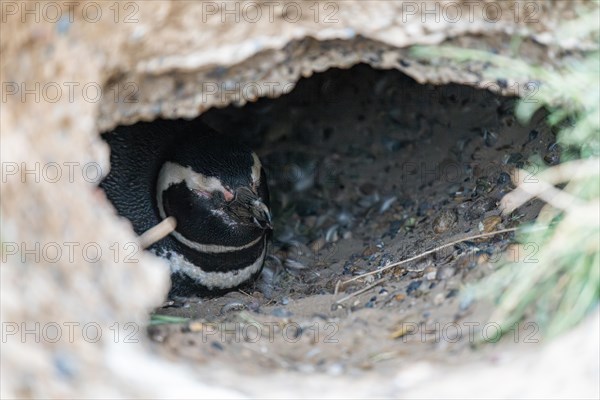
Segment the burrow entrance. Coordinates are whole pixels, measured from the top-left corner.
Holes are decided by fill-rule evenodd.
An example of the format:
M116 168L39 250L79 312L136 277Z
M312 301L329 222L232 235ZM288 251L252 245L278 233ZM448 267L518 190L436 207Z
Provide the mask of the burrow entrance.
M544 112L537 113L529 125L522 126L513 118L514 99L460 85L424 86L395 70L376 70L364 64L347 70L333 69L300 80L293 91L277 99L262 99L249 105L210 110L198 118L218 131L237 135L257 152L267 170L274 218L274 237L261 279L238 290L216 298L179 298L168 301L156 314L187 318L176 323L152 324L148 330L159 351L172 358L222 366L253 374L279 368L304 372L321 371L333 374L392 371L394 365L425 358L448 359L448 355L470 357L478 339L494 333L486 325L490 304L473 300L468 287L491 273L514 239L511 233L461 243L413 262L343 284L348 280L462 237L513 227L534 219L542 205L535 200L508 217L501 217L498 202L512 187L509 174L514 167L523 167L539 156L549 165L559 162L553 134L543 122ZM512 257L535 257L535 248L526 253L513 253Z

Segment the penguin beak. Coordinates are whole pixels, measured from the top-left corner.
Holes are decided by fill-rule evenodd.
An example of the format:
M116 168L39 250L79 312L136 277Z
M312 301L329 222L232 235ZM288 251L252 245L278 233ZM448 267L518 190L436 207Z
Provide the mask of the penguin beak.
M263 229L272 229L271 213L266 205L262 201L258 200L251 204L250 209L253 216L253 220L254 224Z
M270 210L260 197L250 189L245 187L236 189L234 200L229 205L229 209L240 221L253 224L262 229L272 229L272 222Z

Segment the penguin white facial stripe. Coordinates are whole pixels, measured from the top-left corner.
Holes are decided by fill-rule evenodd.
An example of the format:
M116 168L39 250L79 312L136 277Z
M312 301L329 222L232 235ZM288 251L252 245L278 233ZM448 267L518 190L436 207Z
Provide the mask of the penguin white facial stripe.
M193 171L191 167L184 167L178 164L170 162L166 162L161 169L157 184L157 194L159 206L162 206L162 192L166 190L170 186L181 182L185 182L188 188L192 190L210 193L217 191L221 192L226 200L229 201L233 199L234 195L223 186L219 179L212 177L208 177L200 173Z
M157 184L157 204L161 218L166 218L166 213L164 212L163 199L163 192L170 186L184 181L189 189L193 190L211 193L215 191L220 191L224 196L227 202L233 199L233 194L224 188L219 180L213 177L207 177L200 173L193 171L191 167L184 167L178 164L170 162L166 162L162 167L159 173Z
M251 175L251 178L255 188L259 186L260 182L261 173L262 165L260 160L256 154L256 153L252 152L253 163Z
M201 244L190 240L186 238L175 230L172 234L179 242L191 248L200 252L209 253L224 253L233 252L246 249L253 246L260 241L264 237L260 236L254 240L248 243L238 247L232 246L226 246L206 244Z
M261 269L263 264L267 247L265 242L260 256L251 264L245 268L226 272L210 272L204 271L199 267L193 264L180 254L170 252L170 265L173 273L180 272L193 279L200 284L207 287L210 290L215 288L220 289L225 289L237 286L251 278L256 273Z

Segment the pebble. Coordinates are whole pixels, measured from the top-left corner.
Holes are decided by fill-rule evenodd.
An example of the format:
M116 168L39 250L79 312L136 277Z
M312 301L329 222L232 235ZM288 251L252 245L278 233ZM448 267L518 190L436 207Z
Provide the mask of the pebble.
M374 244L376 243L371 243L363 250L362 255L364 257L368 257L379 252L380 249Z
M202 322L198 321L193 321L189 323L187 327L190 333L191 332L199 332L203 331L204 327L204 325Z
M391 238L392 239L396 239L395 238L402 227L402 221L398 220L396 220L391 222L388 230L386 234L390 236Z
M300 270L304 270L308 268L307 266L298 261L288 258L287 260L286 258L284 265L287 271L288 270L295 270L299 271Z
M368 196L374 194L377 190L377 186L370 182L368 182L360 185L359 189L362 194Z
M221 308L220 313L221 314L225 314L229 312L236 311L238 311L246 309L247 307L245 303L237 300L235 300L227 303Z
M479 223L479 229L481 232L488 233L496 230L497 225L501 223L502 219L498 216L489 216Z
M412 264L408 265L407 270L411 272L420 272L433 265L433 262L431 258L427 258L419 262L415 263L417 264Z
M505 163L506 164L516 164L523 159L523 155L519 153L512 153L504 157Z
M282 307L277 307L272 310L271 315L272 315L279 318L285 318L289 317L293 315L293 313L286 309Z
M500 185L504 185L508 184L511 180L510 176L508 173L504 172L502 172L499 176L497 180L497 183Z
M372 297L366 304L365 302L365 308L374 308L376 303L376 297Z
M443 267L437 271L437 279L439 280L443 280L448 279L454 276L455 272L455 269L451 267L447 266Z
M492 147L497 143L498 139L498 134L492 131L487 129L483 129L483 137L485 145L489 147Z
M406 293L409 295L416 290L421 286L422 282L421 280L415 280L417 281L412 281L408 286L406 290Z
M395 196L391 196L383 199L382 203L379 209L379 213L382 214L386 212L392 205L397 199L397 197Z
M67 352L58 352L53 354L52 360L55 368L62 378L69 380L77 375L77 364Z
M328 242L337 242L339 239L338 231L339 225L335 224L326 230L325 239Z
M539 134L538 130L532 129L529 133L528 138L528 142L532 142L533 141L537 138Z
M417 216L422 217L420 216L425 216L430 208L431 208L431 204L426 201L423 201L418 205L417 210Z
M380 199L380 197L378 193L374 193L374 194L367 196L362 197L358 202L359 206L363 208L368 208L376 204Z
M454 210L444 209L438 215L434 220L432 228L434 232L438 234L443 233L449 230L457 224L458 218L457 214Z
M340 225L344 227L348 227L352 225L354 218L353 214L345 210L342 211L337 214L337 221Z
M425 278L430 281L433 280L435 280L437 276L437 270L435 267L431 266L425 269L424 274Z
M459 307L461 311L465 311L466 310L471 306L474 301L474 297L473 293L467 291L462 298L459 304Z
M433 301L434 305L439 305L443 303L445 298L444 294L443 293L439 293L437 294L436 294Z
M320 237L308 245L313 253L317 253L323 249L327 243L325 238L324 237Z
M551 166L557 165L560 161L561 151L560 146L556 143L551 143L547 148L546 152L543 158L546 164L550 165Z
M342 364L338 363L333 363L335 364L332 364L327 368L327 372L329 375L338 376L343 374L344 370L344 368Z
M406 297L406 295L401 293L402 294L398 294L394 296L394 299L397 301L401 301L405 299Z
M487 212L492 210L496 208L496 201L492 198L481 197L474 201L472 205L469 209L466 216L470 220L476 219L481 217Z
M212 341L211 343L211 347L219 351L223 351L224 349L224 347L220 342L216 341Z

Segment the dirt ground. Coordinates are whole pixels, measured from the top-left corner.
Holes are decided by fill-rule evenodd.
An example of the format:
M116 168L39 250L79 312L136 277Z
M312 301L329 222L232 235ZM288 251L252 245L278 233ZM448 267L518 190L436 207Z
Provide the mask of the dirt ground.
M194 364L200 369L228 367L247 377L284 370L305 373L348 374L352 376L385 375L400 366L423 359L455 363L493 356L496 346L513 346L513 342L536 343L541 339L534 324L522 323L498 344L484 344L498 332L494 321L488 321L491 303L475 300L470 285L493 273L501 254L515 240L512 232L464 242L406 264L344 283L350 279L452 241L485 232L514 227L535 218L541 205L533 201L508 218L502 218L496 204L512 187L507 173L540 157L553 164L559 157L550 129L544 125L541 113L527 126L520 125L513 116L514 100L459 85L439 86L421 85L397 71L378 71L362 64L348 70L335 69L301 80L292 92L277 99L264 99L245 106L211 110L199 117L217 130L236 134L248 141L260 156L268 173L275 224L273 244L261 280L219 298L178 298L167 301L148 330L157 352L170 359ZM512 257L535 257L533 248L507 252ZM163 316L189 318L180 321Z

